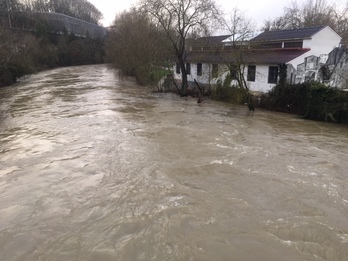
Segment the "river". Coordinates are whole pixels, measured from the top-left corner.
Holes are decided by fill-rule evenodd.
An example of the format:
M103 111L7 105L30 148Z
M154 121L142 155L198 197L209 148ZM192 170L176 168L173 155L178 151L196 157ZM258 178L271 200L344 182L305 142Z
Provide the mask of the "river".
M193 98L184 99L172 94L151 94L148 89L139 87L131 80L118 77L104 65L63 68L43 72L24 79L14 86L0 89L0 261L63 260L175 260L312 261L348 261L348 126L302 120L295 116L258 110L251 114L246 108L208 100L198 105Z

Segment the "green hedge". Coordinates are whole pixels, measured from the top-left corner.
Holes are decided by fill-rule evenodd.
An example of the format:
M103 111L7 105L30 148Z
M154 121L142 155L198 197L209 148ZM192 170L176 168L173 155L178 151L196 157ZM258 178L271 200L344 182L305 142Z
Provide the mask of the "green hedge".
M313 82L309 83L302 83L304 84L277 86L275 87L266 95L261 98L260 108L261 107L271 110L292 113L300 115L307 119L332 122L348 122L348 93L336 88L326 87L328 86L318 83Z

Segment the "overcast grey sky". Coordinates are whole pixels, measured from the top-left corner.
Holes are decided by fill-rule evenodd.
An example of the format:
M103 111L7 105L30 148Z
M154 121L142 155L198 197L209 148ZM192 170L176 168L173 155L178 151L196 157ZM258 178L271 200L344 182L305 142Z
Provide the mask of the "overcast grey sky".
M232 9L237 6L240 10L244 11L247 16L256 22L257 26L263 25L263 21L269 18L274 18L281 15L283 12L284 7L289 6L292 0L241 0L237 1L225 0L215 0L218 5L226 12L231 12ZM125 10L129 8L139 0L88 0L93 4L103 13L104 17L102 21L103 25L106 26L110 25L114 19L116 14ZM342 3L346 0L333 0L335 3L342 2ZM297 0L298 3L306 2L306 0Z

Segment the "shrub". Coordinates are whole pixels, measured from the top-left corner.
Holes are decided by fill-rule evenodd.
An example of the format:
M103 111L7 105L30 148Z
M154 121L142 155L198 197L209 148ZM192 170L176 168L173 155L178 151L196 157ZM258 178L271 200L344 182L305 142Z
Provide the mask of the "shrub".
M292 113L303 116L304 118L308 119L333 122L348 122L348 94L336 88L328 87L322 84L314 82L307 82L302 84L292 85L285 84L284 86L277 85L266 95L262 97L260 106L267 109L277 111Z
M219 84L215 87L217 88L212 89L211 96L212 99L226 102L230 103L243 104L246 102L245 91L238 87L234 86L230 87L225 84L217 83Z

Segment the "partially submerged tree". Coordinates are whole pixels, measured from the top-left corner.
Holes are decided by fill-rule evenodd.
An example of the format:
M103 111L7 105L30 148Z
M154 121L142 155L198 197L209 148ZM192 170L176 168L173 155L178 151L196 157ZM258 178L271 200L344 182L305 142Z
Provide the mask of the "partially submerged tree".
M187 96L187 89L188 85L187 76L187 72L185 62L186 41L190 33L197 32L197 30L207 31L208 27L208 23L212 21L217 16L218 12L214 0L142 0L142 8L153 17L156 22L160 25L165 32L167 37L171 44L173 53L176 58L176 62L179 64L181 71L181 87L180 96Z

